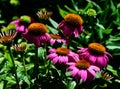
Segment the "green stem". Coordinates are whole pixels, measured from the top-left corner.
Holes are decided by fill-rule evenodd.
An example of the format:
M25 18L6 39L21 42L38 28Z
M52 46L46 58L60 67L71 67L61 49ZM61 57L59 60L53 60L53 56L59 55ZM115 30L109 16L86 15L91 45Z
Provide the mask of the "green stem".
M36 58L35 56L34 66L33 75L35 75L31 78L37 79L36 80L33 86L34 89L38 89L38 84L37 86L38 82L39 77L38 79L39 69L39 63L38 52L38 48L37 46L35 50L35 54Z
M19 89L19 81L17 75L17 69L16 69L14 60L10 47L8 47L8 48L10 55L13 65L15 77L17 85L17 89Z
M24 69L24 71L27 77L28 77L27 71L25 65L24 52L22 55L21 53L23 65Z

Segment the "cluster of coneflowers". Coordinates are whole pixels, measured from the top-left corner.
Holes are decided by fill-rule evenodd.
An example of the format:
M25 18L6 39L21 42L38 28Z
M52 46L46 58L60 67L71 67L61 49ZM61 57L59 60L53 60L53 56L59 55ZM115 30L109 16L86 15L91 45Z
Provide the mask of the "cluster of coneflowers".
M70 71L71 72L71 76L75 78L76 79L81 79L83 83L84 82L88 80L93 80L96 76L96 72L98 72L108 65L109 57L113 57L106 51L106 49L102 44L95 42L90 43L87 48L79 47L78 48L76 52L72 51L70 48L70 43L73 37L77 38L84 30L83 25L83 20L80 16L76 14L70 13L69 15L68 13L60 23L57 29L62 35L58 33L59 34L53 34L48 31L48 29L44 23L40 22L35 22L31 17L26 15L22 16L18 19L11 22L9 25L11 25L11 28L10 28L6 31L1 32L0 37L0 43L9 45L8 44L14 42L12 42L17 35L18 34L20 34L28 43L33 44L38 48L46 44L51 46L49 50L48 51L47 49L48 53L45 58L48 60L51 60L54 65L63 65L67 66L67 67L66 71ZM15 45L14 48L19 51L25 49L25 46L20 47L17 45ZM56 47L54 47L55 44L63 44ZM38 12L40 18L42 12ZM45 13L45 16L47 16L47 13ZM13 29L15 30L10 30Z

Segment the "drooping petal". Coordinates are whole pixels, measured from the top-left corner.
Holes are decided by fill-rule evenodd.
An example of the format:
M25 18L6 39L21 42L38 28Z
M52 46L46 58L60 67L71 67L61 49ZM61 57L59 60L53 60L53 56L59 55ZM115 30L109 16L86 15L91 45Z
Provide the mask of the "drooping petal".
M90 66L87 70L95 77L96 77L96 73L95 72Z
M67 56L63 56L63 61L65 64L68 63L68 57Z
M51 53L53 54L49 54L47 57L47 59L52 59L58 56L57 55L56 53Z
M74 66L77 64L74 62L68 62L67 65Z
M72 72L72 77L76 77L74 76L78 73L79 69L78 70L75 66Z
M104 60L104 57L100 56L97 58L97 64L98 64L102 67L103 66L104 68L107 64L107 60Z
M24 32L25 28L24 24L23 26L22 24L21 27L20 25L18 30L18 28L16 29L18 33L19 32Z
M58 27L58 29L62 29L65 23L65 22L66 21L62 20Z
M60 64L64 62L63 56L58 56L58 61Z
M87 71L85 70L81 70L81 78L83 82L85 82L87 78Z
M70 71L74 70L75 66L69 66L67 70Z
M51 38L50 43L52 46L55 42L55 40L53 39L52 40Z
M57 51L53 48L52 48L48 51L51 53L55 53Z
M78 34L78 29L76 28L75 27L74 32L75 37L78 37L79 33Z
M59 58L57 57L55 57L52 61L53 64L56 64L58 62Z
M89 60L93 63L95 63L96 59L96 57L92 55L89 57Z
M96 71L100 71L100 68L96 66L92 65L90 67L91 69Z
M18 25L20 22L19 18L18 20L15 20L10 23L10 24L14 24Z

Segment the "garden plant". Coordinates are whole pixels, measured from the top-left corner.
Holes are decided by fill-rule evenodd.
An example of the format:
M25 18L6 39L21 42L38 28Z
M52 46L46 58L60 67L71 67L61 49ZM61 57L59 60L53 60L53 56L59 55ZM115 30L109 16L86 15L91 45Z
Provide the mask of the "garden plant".
M4 0L0 0L0 89L120 89L120 43L120 2L117 0L64 0Z

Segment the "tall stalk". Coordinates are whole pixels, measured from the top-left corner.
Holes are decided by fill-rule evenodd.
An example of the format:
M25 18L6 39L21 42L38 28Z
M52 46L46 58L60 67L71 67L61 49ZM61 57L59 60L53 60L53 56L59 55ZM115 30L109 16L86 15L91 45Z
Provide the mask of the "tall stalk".
M9 46L8 49L13 65L14 71L14 72L17 85L17 89L19 89L19 82L17 74L17 71L14 60L11 49L10 48Z

